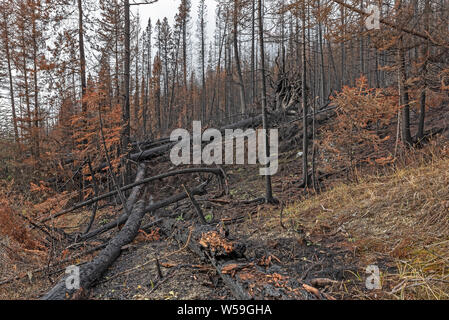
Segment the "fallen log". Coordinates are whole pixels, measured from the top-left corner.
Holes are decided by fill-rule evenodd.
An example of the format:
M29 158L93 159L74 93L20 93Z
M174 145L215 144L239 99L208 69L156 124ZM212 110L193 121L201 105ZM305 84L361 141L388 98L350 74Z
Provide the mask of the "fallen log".
M172 142L169 138L161 139L161 145L151 148L146 148L139 152L133 153L130 155L130 159L136 162L153 159L163 155L170 151L177 142ZM260 126L262 123L262 115L259 115L246 119L224 126L219 129L222 134L227 130L243 129L248 128L254 128ZM283 116L288 110L283 109L281 110L277 110L269 114L270 121L276 120ZM322 109L328 107L327 103L323 108L319 108L316 114L322 114L335 109L335 106L327 109ZM312 115L308 115L309 120L312 121ZM295 120L302 119L302 117Z
M143 186L142 182L144 178L145 174L145 165L140 164L138 168L138 171L134 182L133 185L131 193L128 197L127 201L126 202L126 207L130 210L132 210L132 208L136 202Z
M184 184L183 187L192 205L193 205L202 224L207 224L207 222L201 209L198 203L194 197L191 193L191 192Z
M128 208L128 210L124 210L124 214L122 215L124 223L128 218L137 199L140 193L143 186L143 184L139 184L142 180L145 174L145 166L141 164L139 167L136 177L135 182L136 186L133 189L126 202L126 208ZM76 242L83 240L89 239L90 238L85 238L87 235L92 234L88 231L83 234L83 235L76 238Z
M203 260L213 265L217 272L225 283L230 289L235 298L241 300L247 300L251 298L243 287L230 276L221 272L221 269L227 262L244 257L245 245L239 242L235 242L226 237L226 235L217 230L216 226L207 225L203 225L195 227L184 224L172 219L164 219L160 224L161 230L166 234L172 236L183 244L187 244L190 250L199 256ZM210 243L206 243L206 237L209 237Z
M189 168L170 172L137 181L124 187L120 188L121 191L125 191L130 189L136 187L158 180L173 176L189 174L196 173L211 173L220 177L224 176L222 170L218 168ZM69 208L52 215L52 216L43 219L39 222L45 222L71 212L99 201L115 195L119 191L115 190L93 198L77 204Z
M129 155L129 159L136 162L153 159L166 153L175 145L175 142L171 141L170 137L165 137L152 141L147 141L135 142L132 144L133 150ZM221 127L220 130L222 133L227 129L244 129L250 127L256 127L262 124L262 115L258 115L245 119ZM289 111L294 110L295 104L286 109L277 110L268 114L270 121L275 120L284 115L289 115ZM330 104L327 104L317 109L316 115L335 109L335 106L325 110ZM103 162L94 169L95 173L101 171L108 166L106 162ZM303 118L301 117L289 122L293 122ZM69 159L68 163L73 162L73 159ZM307 117L311 118L311 114ZM139 148L139 152L135 150ZM297 114L293 114L294 117Z
M138 168L135 181L134 183L126 187L120 189L122 192L130 189L134 188L131 193L126 202L126 207L131 211L132 207L137 200L137 197L140 192L142 183L140 183L144 177L145 173L145 167L142 163ZM71 207L60 212L43 219L39 222L43 223L50 220L61 216L88 205L93 204L101 200L109 197L114 195L118 193L118 190L115 190L108 193L91 199L77 204Z
M171 150L173 146L177 143L170 140L170 138L164 138L162 141L160 146L142 150L141 152L133 153L130 155L130 159L136 162L153 159L166 153ZM225 130L234 129L242 129L250 127L256 127L262 124L262 115L257 115L257 116L246 119L224 126L219 129L223 134ZM282 113L278 111L278 112L272 114L272 116L278 116Z
M81 236L76 240L81 241L85 241L92 238L97 236L114 228L116 228L122 225L126 222L128 218L125 212L118 219L103 226L84 235ZM170 205L183 200L189 196L184 192L165 199L161 201L151 204L144 209L144 213L154 212L155 211L166 207ZM195 189L191 190L191 195L203 195L206 193L204 189L206 185L206 182Z
M80 277L80 289L68 289L66 283L68 277L64 277L61 281L46 294L42 298L42 300L63 300L70 299L78 292L87 292L94 282L100 278L101 276L118 257L121 252L121 248L134 240L137 235L143 218L145 214L145 205L144 201L138 201L131 213L129 218L122 230L111 240L104 250L101 251L98 256L88 263L81 266L79 275Z
M132 150L136 151L138 148L140 152L140 150L155 147L162 144L169 142L170 138L171 137L163 137L163 138L152 140L137 141L131 144L132 148Z
M156 157L164 154L170 150L177 142L173 142L169 137L161 139L161 146L145 149L140 152L134 153L130 155L130 159L137 162L139 161L148 160L152 159ZM232 124L222 127L219 131L223 132L227 129L234 129L260 125L262 122L262 117L260 114L259 116L253 117L248 119L242 120Z

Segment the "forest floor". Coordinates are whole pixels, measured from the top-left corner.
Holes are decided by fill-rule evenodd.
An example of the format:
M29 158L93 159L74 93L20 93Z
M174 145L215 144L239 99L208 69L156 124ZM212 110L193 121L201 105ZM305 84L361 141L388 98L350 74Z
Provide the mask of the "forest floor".
M280 278L291 278L318 288L329 298L342 299L449 299L449 131L445 132L427 146L412 152L404 161L382 169L361 171L349 183L344 173L333 175L324 182L322 192L305 195L298 186L301 182L301 160L295 156L298 151L290 150L280 156L280 171L273 179L274 195L283 205L253 204L245 205L240 201L254 199L263 195L264 179L257 174L258 166L248 168L225 167L229 180L230 194L215 201L209 195L198 197L205 215L216 221L235 219L239 222L228 225L230 234L247 245L246 258L264 267L267 273ZM131 245L127 247L89 294L89 299L233 299L232 295L211 266L205 264L186 248L156 228L149 234L141 233ZM0 286L0 299L36 299L49 290L62 272L48 276L34 275ZM377 265L380 271L381 289L369 290L366 285L366 269L368 265ZM61 218L59 224L76 226L90 213L82 211ZM186 219L194 210L186 203L180 206L167 208L167 212L178 212L180 220ZM104 208L99 211L99 223L106 223L116 215L113 208ZM173 180L149 187L147 195L158 194L163 187L170 193ZM441 125L443 112L435 112L429 127ZM167 171L166 163L151 168L153 173ZM155 258L159 261L163 279L159 279ZM92 257L87 256L76 262L89 261Z
M238 205L224 204L212 206L208 209L216 219L229 219L247 216L246 220L229 228L230 234L247 244L246 257L251 261L266 261L266 273L295 278L301 282L317 285L317 279L328 279L319 290L336 299L432 299L449 298L449 143L445 154L412 167L395 170L391 174L360 177L359 181L350 184L338 183L330 190L303 200L300 192L292 183L291 188L285 187L286 177L278 177L274 182L277 198L285 203L282 227L280 221L280 207L269 205ZM222 284L213 269L201 263L194 255L172 240L163 237L158 241L138 242L132 250L127 250L107 273L102 283L93 290L91 298L98 299L232 299L232 295ZM233 192L240 195L245 194L245 189L253 191L259 183L261 187L264 182L247 171L248 176L239 175L240 181L230 181L240 189ZM382 287L379 291L366 289L367 265L379 266ZM154 288L158 282L155 257L159 257L166 280ZM247 198L255 196L246 192Z

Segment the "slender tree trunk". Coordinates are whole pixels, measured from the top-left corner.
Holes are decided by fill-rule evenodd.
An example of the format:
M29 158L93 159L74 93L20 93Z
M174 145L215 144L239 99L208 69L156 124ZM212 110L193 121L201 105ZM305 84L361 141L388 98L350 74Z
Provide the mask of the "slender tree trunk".
M142 137L145 138L147 133L147 114L148 96L148 92L147 65L147 61L145 61L145 48L146 50L145 46L143 49L142 56L142 71L141 80L142 86L141 88L143 97L142 106Z
M262 0L258 0L258 9L259 31L260 57L261 59L262 97L262 105L263 125L263 129L265 129L266 136L265 138L266 156L268 160L270 158L269 137L268 130L267 107L267 94L266 90L265 67L264 39L262 11ZM271 177L268 173L266 176L266 194L265 199L267 203L272 203L275 201L273 197L271 179ZM267 163L267 167L269 167L271 163Z
M226 116L228 120L229 121L232 114L231 106L232 86L231 62L231 57L230 42L229 35L227 35L227 42L225 51L225 55L226 77L225 99Z
M79 38L80 67L81 87L82 107L82 111L84 114L87 110L87 106L84 100L87 86L86 75L86 64L84 44L84 32L83 15L83 11L82 0L78 0L79 26L78 34Z
M424 59L422 68L421 73L422 78L423 76L423 86L420 97L420 111L418 129L417 135L417 139L420 140L424 137L425 118L426 112L426 101L427 79L426 81L427 73L427 62L429 54L429 41L426 41L422 48L421 55L422 59ZM424 21L426 33L430 31L430 0L425 1L424 15L425 23Z
M187 70L187 18L186 16L183 20L182 29L182 44L183 66L183 73L184 95L184 113L187 117L188 115L188 105L187 101L188 93ZM190 108L192 107L191 105Z
M129 0L124 0L125 14L125 36L124 40L125 52L125 59L124 86L124 102L122 118L123 129L122 136L122 150L123 154L126 154L130 140L130 62L130 7Z
M360 27L359 40L359 44L360 68L360 75L364 75L365 73L364 45L364 39L362 34L364 26L363 27L363 22L364 20L362 16ZM364 7L363 0L360 0L360 10L364 11L363 10L363 5Z
M178 37L175 50L176 51L175 58L173 73L171 88L171 94L169 104L169 118L168 116L169 126L173 125L172 124L172 120L173 106L175 99L175 89L176 81L178 73L178 61L179 45L180 45L179 41L180 39Z
M32 142L32 122L31 107L28 78L28 71L26 53L26 45L25 32L22 28L21 35L21 41L22 53L21 51L22 59L22 63L25 92L25 98L27 118L26 121L28 128L29 141ZM33 145L31 148L31 152L34 157L35 154Z
M6 56L8 69L9 85L10 96L12 112L12 117L14 133L14 136L16 144L19 142L19 133L18 131L17 120L15 102L14 92L13 79L11 61L10 47L8 29L8 23L6 11L2 12L4 23L4 37Z
M343 41L342 40L340 45L341 47L341 72L340 85L340 89L342 89L345 84L345 64L346 58L345 42ZM345 35L345 9L342 5L340 9L341 11L341 24L343 35Z
M33 53L33 69L34 91L34 125L35 131L33 135L33 138L35 146L35 152L36 160L40 158L40 134L39 129L40 125L39 120L40 115L39 106L39 90L37 70L37 55L38 51L37 44L37 39L36 16L37 14L35 10L36 3L33 2L32 19L32 31Z
M234 22L233 29L233 34L234 52L236 63L237 72L239 84L240 94L241 109L240 111L243 117L246 113L245 88L244 85L241 67L239 54L238 43L238 14L240 9L239 0L234 0L234 4L233 21Z
M121 91L119 77L119 70L120 68L119 63L120 65L119 56L119 30L118 24L115 28L115 33L114 37L115 41L115 74L114 78L115 86L115 96L116 102L118 105L121 101L120 94L121 96ZM123 139L122 142L123 144Z
M133 122L134 130L134 134L137 136L139 125L139 119L140 99L139 78L139 31L139 26L137 26L137 30L138 30L136 37L137 43L136 42L135 71L135 82L134 103L133 109L134 113L134 118ZM140 24L140 20L136 21Z
M163 128L162 127L162 121L161 102L161 90L159 86L156 90L155 95L156 113L157 121L157 125L160 132Z
M307 119L308 111L307 98L306 75L307 71L306 48L306 24L305 26L306 17L305 4L303 4L302 29L302 40L303 44L302 51L302 97L303 119L303 175L304 189L306 190L308 186L308 123Z
M397 51L398 75L398 79L400 94L402 110L402 136L405 144L412 145L412 139L410 129L410 113L409 98L408 87L406 83L407 78L406 69L406 60L405 53L403 47L402 38Z
M255 0L252 0L252 4L251 31L251 92L252 104L255 104L256 93L255 92Z
M225 35L224 33L222 37L221 35L221 31L220 29L219 36L219 46L218 61L216 71L215 87L212 99L212 103L211 105L213 109L215 101L216 96L218 96L217 101L217 112L220 112L219 108L220 104L220 88L219 81L221 78L221 61L223 48L225 40ZM227 26L227 20L225 24L225 30Z
M334 78L333 85L332 89L329 85L329 91L332 95L333 90L339 88L341 81L337 76L338 74L335 62L332 46L330 41L327 42L327 43L329 54L331 65L335 76ZM329 82L330 80L330 72L329 74Z
M204 15L204 11L201 17L201 36L200 34L201 40L201 77L202 81L201 100L201 112L202 118L201 116L202 121L207 121L206 116L206 92L205 71L205 36Z
M325 95L326 90L325 83L324 59L323 40L322 24L321 20L318 25L319 33L319 37L320 57L320 106L324 105L327 98ZM318 9L320 9L320 0L318 0Z
M147 126L148 112L150 100L150 91L152 80L152 33L151 20L149 20L147 30L147 41L146 45L147 53L147 64L146 62L147 69L146 73L145 94L145 100L143 113L144 131L145 137L147 133Z
M164 109L162 114L164 119L164 130L168 129L169 125L169 121L168 117L170 112L169 109L169 77L168 58L169 54L167 49L168 49L166 45L164 47L164 58L163 62L164 66Z
M121 140L122 146L122 150L121 150L124 155L127 155L128 151L128 147L130 143L130 66L131 62L130 53L130 7L129 0L124 0L125 18L125 34L124 39L125 55L124 78L124 101L122 115L122 122L123 128ZM129 181L130 165L128 161L124 160L127 163L124 163L125 171L123 175L125 185Z
M376 88L380 88L380 84L379 65L379 58L378 49L376 48L374 48L375 54L375 78Z

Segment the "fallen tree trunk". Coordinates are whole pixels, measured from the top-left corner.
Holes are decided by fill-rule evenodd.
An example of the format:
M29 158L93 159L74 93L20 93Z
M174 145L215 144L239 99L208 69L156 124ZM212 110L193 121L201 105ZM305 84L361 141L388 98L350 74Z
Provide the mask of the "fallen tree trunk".
M162 155L163 155L172 149L172 147L177 143L172 141L168 138L164 138L162 143L163 144L157 147L147 149L140 152L134 153L130 155L130 159L137 162L146 160L150 160ZM220 130L223 134L225 130L236 129L242 129L250 127L256 127L262 124L262 115L259 115L246 119L221 127ZM270 115L272 117L276 117L282 114L283 112L278 111Z
M146 160L150 160L156 158L165 154L170 151L177 142L173 142L168 138L163 138L160 146L142 150L141 152L133 153L130 155L130 159L137 162ZM254 128L260 126L262 123L262 115L258 115L253 117L239 121L235 123L221 127L220 130L222 134L227 130L243 129L248 128ZM268 115L271 121L278 119L288 112L288 109L281 109L283 110L278 110ZM330 108L321 110L322 109L318 110L316 114L321 114L332 110L336 108L334 106ZM309 117L311 122L311 115L307 116ZM325 108L329 105L325 105L323 108Z
M61 300L70 299L78 292L86 292L92 285L95 281L99 279L112 263L117 259L121 252L121 248L134 240L137 235L143 218L145 214L144 205L144 201L139 201L135 206L128 220L122 230L112 239L104 250L100 252L98 256L92 261L80 267L80 289L68 289L66 283L69 277L64 277L61 281L46 294L42 298L42 300Z
M135 181L132 185L134 185L130 188L133 188L126 202L126 208L131 211L133 207L137 200L143 186L142 182L145 176L145 165L140 164L138 168L138 171L136 176ZM118 192L117 190L116 193Z
M118 227L122 225L126 222L128 218L125 212L118 219L103 226L84 235L80 236L77 240L80 241L84 241L92 238L98 235ZM165 199L161 201L151 204L144 209L144 213L154 212L155 211L166 207L170 205L183 200L189 196L184 192ZM206 193L204 189L206 185L206 182L195 189L191 190L191 195L203 195Z
M141 182L145 175L145 165L140 164L137 171L136 178L134 183L120 189L121 192L134 188L131 193L126 202L126 207L131 211L132 207L137 200L139 194L142 186ZM77 204L67 209L43 219L39 222L43 223L50 220L71 212L81 208L88 205L93 204L101 200L109 197L114 195L118 193L118 190L115 190L105 194Z
M153 141L134 142L132 145L134 150L130 155L131 160L136 162L153 159L166 153L176 144L171 141L170 137L164 137ZM219 129L222 133L227 129L244 129L250 127L256 127L262 124L262 115L258 115L245 119L222 127ZM294 109L295 105L293 105L286 109L277 110L267 115L271 121L277 119L283 115L289 115L289 112ZM104 162L94 169L95 172L99 172L108 166L106 162ZM316 113L317 115L327 111L328 104L319 108ZM73 162L73 159L69 159L68 163ZM133 152L137 149L141 150L137 152ZM328 110L336 108L332 107ZM292 121L299 120L297 119Z
M159 225L164 233L172 236L183 244L187 244L190 250L196 254L204 261L213 265L217 272L225 283L230 289L235 298L241 300L247 300L251 298L244 288L230 276L221 272L223 265L230 261L244 257L245 245L239 242L234 242L228 239L224 234L219 232L215 226L207 225L202 225L191 229L185 224L179 222L173 219L164 219ZM205 248L208 244L206 239L209 235L210 246Z
M132 184L119 188L122 192L151 182L173 176L180 175L190 174L195 173L211 173L223 178L223 173L221 169L217 168L188 168L182 170L174 171L151 177L150 178L137 180ZM115 195L119 192L115 190L99 196L85 201L77 204L69 208L55 214L51 216L41 220L42 223L58 217L99 201ZM131 196L135 193L133 192Z

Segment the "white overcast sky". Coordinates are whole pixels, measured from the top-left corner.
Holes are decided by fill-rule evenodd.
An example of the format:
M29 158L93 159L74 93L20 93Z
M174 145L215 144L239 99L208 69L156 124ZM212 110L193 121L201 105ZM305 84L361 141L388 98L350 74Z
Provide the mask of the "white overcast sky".
M148 18L151 18L153 27L158 19L162 20L166 16L172 27L174 23L174 18L178 10L181 0L158 0L156 3L149 5L134 6L133 10L134 14L138 11L140 15L143 29L146 27ZM215 27L215 18L216 0L207 0L205 1L207 8L207 19L208 41L212 40ZM194 38L197 30L196 25L199 0L191 0L190 27L190 31ZM135 0L135 2L144 2L139 0ZM132 4L133 0L131 0Z

